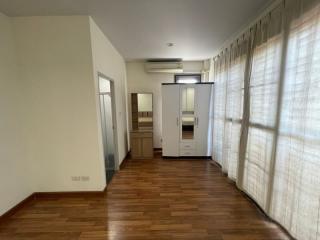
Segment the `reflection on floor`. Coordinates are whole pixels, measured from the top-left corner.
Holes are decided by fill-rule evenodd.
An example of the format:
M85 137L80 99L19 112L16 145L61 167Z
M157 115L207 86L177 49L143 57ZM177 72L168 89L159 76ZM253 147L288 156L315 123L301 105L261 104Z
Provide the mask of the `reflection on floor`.
M63 196L36 199L9 219L0 225L0 239L28 239L33 240L52 239L56 240L77 239L83 240L98 239L163 240L183 239L196 240L262 240L289 239L278 226L272 223L262 215L252 202L236 189L234 185L214 166L207 161L197 160L164 160L159 157L149 160L128 160L124 168L114 176L106 194L102 195L86 195L73 197Z

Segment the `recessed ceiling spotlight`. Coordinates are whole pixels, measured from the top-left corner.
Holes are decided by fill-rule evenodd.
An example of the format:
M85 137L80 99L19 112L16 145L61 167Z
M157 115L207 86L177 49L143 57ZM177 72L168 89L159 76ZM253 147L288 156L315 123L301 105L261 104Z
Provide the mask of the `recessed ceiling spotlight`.
M174 45L175 44L170 42L166 44L168 47L173 47Z

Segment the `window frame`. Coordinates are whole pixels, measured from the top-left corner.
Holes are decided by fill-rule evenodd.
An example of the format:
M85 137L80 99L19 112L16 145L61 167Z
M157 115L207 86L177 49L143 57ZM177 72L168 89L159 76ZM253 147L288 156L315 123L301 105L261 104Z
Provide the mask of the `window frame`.
M181 79L178 78L189 77L194 77L197 81L196 83L192 83L194 84L201 83L202 81L202 75L199 73L195 74L175 74L174 77L174 83L179 84L189 84L187 83L181 83L177 82Z

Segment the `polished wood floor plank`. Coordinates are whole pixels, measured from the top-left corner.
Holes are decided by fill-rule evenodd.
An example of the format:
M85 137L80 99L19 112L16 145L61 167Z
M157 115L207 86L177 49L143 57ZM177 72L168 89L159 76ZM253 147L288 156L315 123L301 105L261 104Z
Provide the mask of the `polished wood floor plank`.
M104 195L91 196L87 195L79 196L50 196L36 199L13 215L0 225L0 240L7 240L41 240L101 240L109 239L116 240L142 240L146 239L165 240L177 239L218 240L283 240L290 239L277 225L269 221L257 208L253 203L240 192L234 186L220 171L218 167L211 165L208 161L196 160L165 160L158 156L151 160L128 160L122 170L116 174Z

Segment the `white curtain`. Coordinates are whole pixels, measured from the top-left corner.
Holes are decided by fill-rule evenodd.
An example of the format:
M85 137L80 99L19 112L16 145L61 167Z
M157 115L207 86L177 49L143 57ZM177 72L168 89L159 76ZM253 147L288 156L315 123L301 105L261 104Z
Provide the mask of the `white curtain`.
M239 145L242 116L243 108L244 80L244 74L246 58L245 51L246 43L244 39L239 40L231 46L229 64L227 72L226 89L226 107L223 145L222 168L224 172L228 174L229 178L236 180L238 167Z
M243 182L242 189L254 198L264 210L267 206L267 196L270 182L269 180L275 130L276 118L278 103L278 95L282 48L282 41L281 35L270 38L264 43L256 47L253 54L251 76L249 85L250 97L250 105L249 128L247 140L247 146L244 164ZM263 23L257 28L257 35L262 33L260 28L264 27ZM268 15L265 25L270 23ZM265 27L270 27L270 25Z
M284 83L278 141L276 155L274 181L271 208L271 216L277 220L282 224L295 236L299 239L308 239L313 240L320 239L320 227L319 223L320 207L320 4L291 23L286 60Z
M320 240L320 0L287 0L279 5L251 28L248 32L220 54L219 58L215 58L215 72L214 77L215 85L213 158L222 165L222 169L229 177L237 182L237 186L255 200L270 217L284 226L295 238L303 240ZM240 41L242 47L240 53L235 50Z
M226 94L227 70L227 53L223 53L220 58L218 55L219 61L215 61L214 68L214 78L216 82L214 89L214 102L213 131L213 159L220 164L222 164L223 154L224 127L225 125L225 116Z

